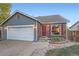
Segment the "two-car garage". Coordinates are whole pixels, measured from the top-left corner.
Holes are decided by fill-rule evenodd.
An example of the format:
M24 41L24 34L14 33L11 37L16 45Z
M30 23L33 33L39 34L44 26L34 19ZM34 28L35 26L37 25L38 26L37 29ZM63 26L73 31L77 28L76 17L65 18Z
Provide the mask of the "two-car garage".
M33 27L35 26L32 25L28 25L30 26L8 26L7 29L7 39L10 40L23 40L30 41L34 41L34 28Z
M39 23L40 25L40 22L35 18L31 16L26 14L27 15L24 14L19 12L15 12L15 13L5 20L1 25L2 29L1 30L1 39L4 40L18 40L31 41L37 41L38 39L38 27L37 27Z

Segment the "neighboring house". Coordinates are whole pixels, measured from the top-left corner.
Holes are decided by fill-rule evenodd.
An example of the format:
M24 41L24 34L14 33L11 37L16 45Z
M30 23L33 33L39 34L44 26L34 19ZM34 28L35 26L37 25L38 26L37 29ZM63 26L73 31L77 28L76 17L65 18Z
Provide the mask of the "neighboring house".
M64 39L67 39L67 27L66 29L67 26L66 25L68 21L68 20L59 15L55 15L45 16L33 17L26 14L26 15L23 13L19 12L15 12L14 14L9 17L3 22L1 24L1 28L0 26L1 33L0 31L1 37L0 35L1 39L6 40L6 39L9 40L23 40L32 41L36 41L40 39L38 38L50 38L50 36L55 35L63 36Z
M79 21L78 21L69 28L70 32L69 39L73 41L79 41Z

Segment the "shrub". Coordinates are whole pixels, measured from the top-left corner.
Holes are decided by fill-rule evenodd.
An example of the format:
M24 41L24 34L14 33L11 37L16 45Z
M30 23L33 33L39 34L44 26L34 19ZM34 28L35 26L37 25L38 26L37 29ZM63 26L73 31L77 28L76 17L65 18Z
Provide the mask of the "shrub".
M51 41L56 42L63 41L65 39L61 36L52 36L51 39Z

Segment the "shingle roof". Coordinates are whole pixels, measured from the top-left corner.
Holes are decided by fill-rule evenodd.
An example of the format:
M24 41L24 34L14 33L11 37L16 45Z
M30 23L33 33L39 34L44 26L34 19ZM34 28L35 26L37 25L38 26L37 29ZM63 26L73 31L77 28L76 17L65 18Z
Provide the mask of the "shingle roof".
M59 23L66 23L70 21L66 19L65 18L59 15L51 15L47 16L39 16L35 18L39 19L40 22L46 22Z
M77 21L77 22L73 24L70 28L71 28L77 24L79 23L79 21Z

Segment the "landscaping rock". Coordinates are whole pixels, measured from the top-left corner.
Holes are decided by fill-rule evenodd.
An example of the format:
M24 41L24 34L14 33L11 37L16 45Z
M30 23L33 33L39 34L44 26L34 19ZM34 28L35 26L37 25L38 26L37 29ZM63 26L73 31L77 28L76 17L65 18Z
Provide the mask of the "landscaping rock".
M46 47L39 49L35 49L33 53L30 55L35 56L44 56L48 50L52 49L56 49L63 48L71 46L75 44L74 42L66 42L68 43L58 44L50 44Z

